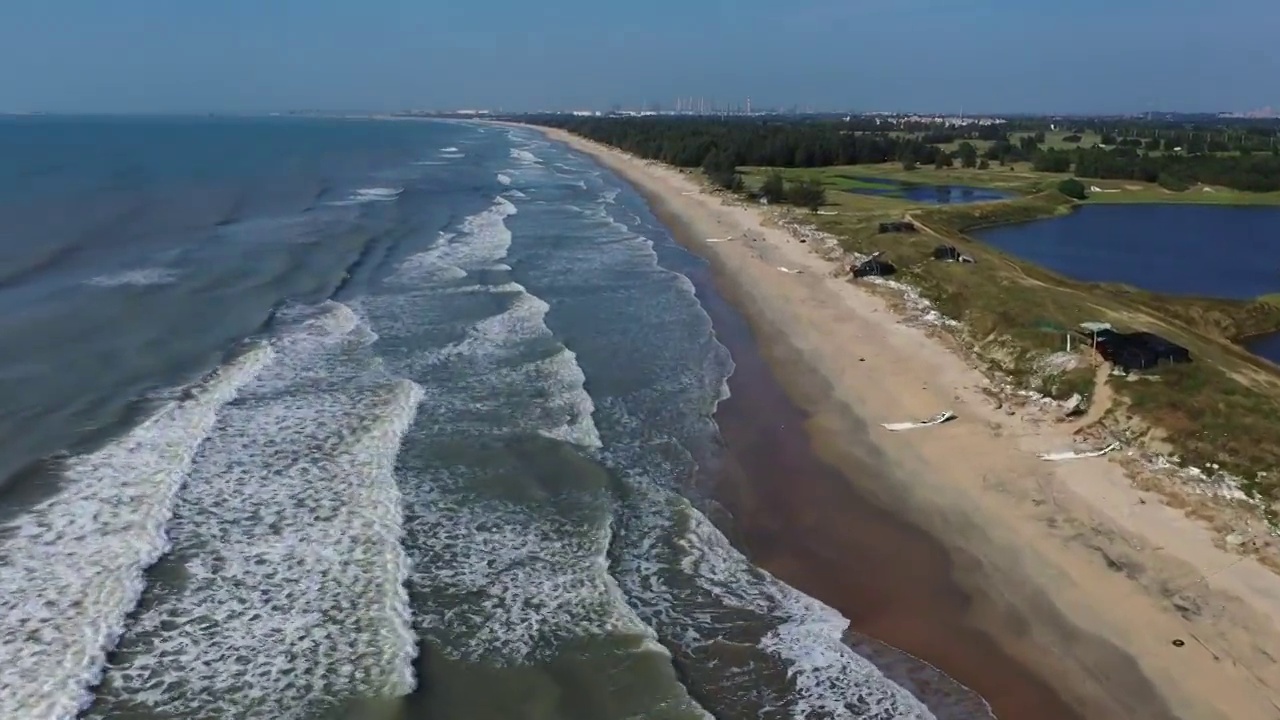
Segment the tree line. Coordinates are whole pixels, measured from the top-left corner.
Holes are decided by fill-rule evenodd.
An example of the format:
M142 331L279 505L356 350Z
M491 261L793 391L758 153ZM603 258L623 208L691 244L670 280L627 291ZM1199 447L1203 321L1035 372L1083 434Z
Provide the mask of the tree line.
M879 132L866 132L849 129L843 121L817 121L745 118L615 117L571 117L552 116L521 119L535 124L557 127L647 158L684 168L703 167L713 153L719 155L718 165L795 168L884 163L910 156L918 162L931 164L943 150L920 139Z
M1152 153L1154 137L1134 143L1117 140L1113 147L1046 148L1044 129L1014 138L1000 125L979 126L989 143L982 151L970 140L961 140L953 152L936 145L938 140L958 138L965 130L936 129L922 135L852 130L845 121L740 118L614 117L545 116L523 120L558 127L643 157L685 168L702 168L715 183L730 189L741 188L738 167L804 168L896 162L908 170L918 166L986 168L992 163L1031 162L1038 171L1070 173L1082 178L1135 180L1157 183L1171 190L1180 190L1202 182L1246 191L1263 192L1280 190L1280 147L1266 152L1240 152L1233 154ZM1165 139L1182 138L1179 134L1160 139L1162 151Z

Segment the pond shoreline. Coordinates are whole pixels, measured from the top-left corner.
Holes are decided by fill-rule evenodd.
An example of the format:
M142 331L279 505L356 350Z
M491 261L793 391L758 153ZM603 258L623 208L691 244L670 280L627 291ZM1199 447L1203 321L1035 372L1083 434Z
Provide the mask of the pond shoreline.
M983 202L992 202L1021 199L1022 194L1017 192L965 184L948 183L944 184L924 183L901 179L854 175L840 175L835 177L849 182L838 190L858 195L916 202L924 202L939 205L967 204Z
M1246 247L1203 253L1199 262L1188 263L1188 255L1196 250L1192 245L1206 245L1206 233L1216 232L1218 247L1240 236L1249 242L1273 220L1280 228L1280 210L1257 206L1188 205L1185 210L1174 210L1175 204L1092 204L1075 202L1065 207L1066 212L1008 223L992 222L961 228L963 234L1021 262L1031 263L1079 283L1122 284L1146 293L1196 300L1227 301L1248 305L1280 289L1280 270L1269 285L1266 269L1238 260L1254 249ZM1259 342L1280 334L1280 328L1247 333L1226 339L1270 362L1280 363L1280 344L1255 352ZM1037 224L1047 220L1062 220L1060 225ZM1245 227L1237 230L1230 226L1233 218ZM1222 268L1213 268L1213 262L1222 262Z

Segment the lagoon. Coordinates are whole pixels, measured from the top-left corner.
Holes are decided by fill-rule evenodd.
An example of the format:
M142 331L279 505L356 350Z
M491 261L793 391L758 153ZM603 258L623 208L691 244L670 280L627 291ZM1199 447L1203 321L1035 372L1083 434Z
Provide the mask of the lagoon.
M1003 251L1080 281L1122 283L1149 291L1179 295L1249 300L1265 294L1280 292L1280 208L1207 205L1137 204L1133 205L1085 205L1068 216L976 230L971 235ZM1273 336L1248 343L1249 350L1280 363L1280 339Z
M842 176L853 184L841 188L847 192L857 194L906 200L913 202L937 204L958 204L1004 200L1017 197L1016 193L986 188L955 185L943 185L923 184L893 179L861 176Z

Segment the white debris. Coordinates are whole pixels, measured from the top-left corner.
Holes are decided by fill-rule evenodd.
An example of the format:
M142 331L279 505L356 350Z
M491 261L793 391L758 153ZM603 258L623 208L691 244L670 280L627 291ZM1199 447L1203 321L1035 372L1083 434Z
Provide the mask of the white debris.
M1043 357L1037 363L1037 371L1043 375L1063 374L1078 367L1081 362L1081 357L1075 353L1063 351L1059 351Z
M1144 454L1139 458L1147 468L1176 478L1182 486L1194 493L1217 499L1243 503L1259 509L1265 508L1265 502L1242 489L1243 479L1218 469L1211 474L1197 467L1180 467L1178 458L1157 454Z
M1042 460L1049 461L1058 461L1072 459L1077 459L1099 457L1109 453L1120 448L1120 443L1114 442L1099 450L1089 451L1071 451L1048 453L1040 453L1036 456Z
M899 431L927 427L942 424L958 417L951 411L947 410L925 420L911 422L883 423L881 426L890 431Z

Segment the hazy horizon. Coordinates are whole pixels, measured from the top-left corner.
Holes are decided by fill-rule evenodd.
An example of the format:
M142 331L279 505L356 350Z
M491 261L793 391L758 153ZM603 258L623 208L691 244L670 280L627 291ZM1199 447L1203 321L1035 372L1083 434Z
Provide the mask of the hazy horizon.
M836 0L803 0L788 5L760 0L695 4L656 0L640 11L579 0L533 5L512 0L430 7L401 0L374 0L359 6L333 0L287 1L269 6L238 0L206 6L164 6L145 0L101 4L83 0L57 0L0 7L0 66L11 70L0 88L0 113L255 114L311 110L381 112L475 108L521 111L671 104L679 96L764 107L812 106L816 110L1024 114L1127 114L1151 111L1240 112L1280 106L1280 91L1266 79L1280 74L1280 48L1266 36L1280 22L1280 5L1263 0L1234 0L1229 6L1144 0L1115 9L1095 0L1064 6L1031 7L1008 0L986 0L962 10L935 0L903 0L891 6L853 7ZM1222 23L1224 12L1249 22Z
M255 118L295 116L369 118L411 114L434 115L463 115L475 112L487 113L492 116L505 115L535 115L545 113L569 113L576 110L598 110L602 113L610 112L610 108L590 106L528 109L425 107L377 110L354 108L300 108L276 110L230 110L150 111L146 110L94 111L0 110L0 117L38 116L72 118L200 118L204 117ZM1231 113L1233 119L1280 120L1280 105L1251 108L1224 108L1212 110L1186 110L1175 108L1107 112L1011 111L964 109L962 114L967 118L998 117L1065 118L1130 117L1151 112L1155 114L1208 115ZM923 117L947 117L959 115L961 110L939 109L911 109L807 108L801 107L795 112L803 114L917 115ZM774 108L761 107L753 101L753 109L759 113L778 112L789 113L793 104L784 104ZM1274 115L1251 117L1243 114L1271 109ZM638 111L641 105L630 106L621 104L620 111ZM670 102L661 104L661 111L674 110ZM483 119L486 115L478 115L476 119ZM707 111L711 116L719 113Z

